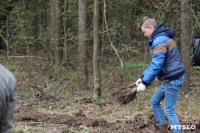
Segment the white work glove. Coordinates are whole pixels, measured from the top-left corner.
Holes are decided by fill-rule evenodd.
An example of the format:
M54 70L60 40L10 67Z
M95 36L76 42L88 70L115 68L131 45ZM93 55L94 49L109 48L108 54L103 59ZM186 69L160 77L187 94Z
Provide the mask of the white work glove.
M142 81L142 79L140 77L136 82L137 87Z
M137 92L140 92L145 90L146 89L146 85L142 84L144 83L139 83L139 85L137 87Z

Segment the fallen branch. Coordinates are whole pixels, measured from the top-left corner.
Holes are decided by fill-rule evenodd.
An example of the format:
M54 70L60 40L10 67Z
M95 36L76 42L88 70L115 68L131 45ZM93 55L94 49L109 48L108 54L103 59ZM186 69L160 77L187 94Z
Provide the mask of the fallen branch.
M112 104L115 102L109 99L108 100L106 99L102 99L94 100L91 98L79 98L77 99L72 100L72 102L79 103L77 102L90 103L103 104ZM70 98L69 100L71 100Z
M46 58L35 56L9 56L7 57L0 57L1 58L36 58L46 60L48 60L48 58Z
M42 122L24 122L26 123L21 122L17 124L20 125L36 125L45 126L49 126L56 127L63 126L66 124L55 124Z
M200 83L193 83L195 84L190 84L190 86L200 86Z

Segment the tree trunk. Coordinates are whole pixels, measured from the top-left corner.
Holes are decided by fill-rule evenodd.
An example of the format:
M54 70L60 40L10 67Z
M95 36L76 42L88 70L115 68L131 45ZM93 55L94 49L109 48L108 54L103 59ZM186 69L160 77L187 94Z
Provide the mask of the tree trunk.
M102 1L99 6L100 10L99 8L99 13L100 15L99 16L100 20L99 18L100 26L99 24L101 33L100 36L100 40L99 44L100 42L99 46L100 52L104 49L105 39L105 35L104 30L105 30L104 15L104 5Z
M56 12L57 10L56 15L57 20L56 18L57 23L56 24L58 28L58 46L57 44L55 51L56 49L55 53L56 51L55 56L56 54L55 59L55 64L56 66L60 66L62 63L63 54L64 40L64 27L63 23L64 7L64 0L56 0L57 3L56 6L57 4L56 8L57 6Z
M30 0L29 4L30 10L29 16L30 26L30 39L34 39L31 41L36 42L38 29L37 24L38 18L36 14L37 14L36 11L37 13L36 8L36 2L38 1L34 0Z
M101 78L99 64L99 0L94 0L94 14L93 19L94 27L93 31L94 35L94 41L93 58L93 66L94 82L94 91L93 98L99 98L101 95Z
M88 87L88 80L87 63L87 54L86 39L87 41L86 27L87 15L86 11L87 7L86 8L87 4L87 0L78 0L79 12L79 49L78 47L79 51L79 89L87 89Z
M49 8L48 10L49 5L48 7L49 2L47 1L41 1L37 4L40 4L44 6L41 6L41 10L39 7L38 11L39 9L38 13L39 11L38 18L38 28L39 26L38 33L42 34L40 33L47 33L48 24L49 20L48 16L50 15L48 14Z
M15 5L18 1L19 0L8 0L10 1L5 0L1 0L0 3L0 12L1 10L0 15L0 36L1 34L0 39L0 50L4 49L5 50L7 48L3 39L3 37L6 33L5 34L6 30L5 28L6 26L6 20L9 14L13 9Z
M57 32L56 17L56 0L50 0L50 45L51 49L50 47L51 52L54 62L57 62L55 61L56 59L56 55L57 57L55 50L56 46L58 46L58 36Z
M190 0L182 0L181 3L181 11L182 9L181 16L181 27L182 31L181 36L181 50L182 60L186 70L185 76L185 80L184 84L183 89L184 92L188 92L190 88L190 80L191 64L190 50L191 42L190 27L191 21L189 13L189 4Z
M67 61L67 40L68 36L67 31L67 16L68 4L68 0L64 0L64 10L63 19L64 33L64 41L63 56L63 60L64 62L63 63Z
M64 37L63 17L64 7L63 8L64 0L50 0L51 9L50 12L50 28L51 34L50 39L50 44L52 51L55 63L56 66L60 66L62 62L63 53Z

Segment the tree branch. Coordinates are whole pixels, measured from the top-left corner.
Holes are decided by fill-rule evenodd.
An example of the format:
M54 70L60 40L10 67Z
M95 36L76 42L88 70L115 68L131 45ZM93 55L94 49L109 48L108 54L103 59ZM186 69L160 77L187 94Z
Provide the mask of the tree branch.
M110 42L111 47L113 48L121 64L122 70L124 69L123 63L118 53L117 52L116 48L115 48L111 39L109 33L107 22L106 15L106 0L103 0L104 4L104 16L106 29L107 35Z
M155 4L153 4L155 3L150 0L148 0L148 1L154 9L161 10L166 11L164 12L169 12L180 13L186 11L191 9L189 8L192 8L198 5L199 4L200 4L200 3L199 3L193 4L195 5L189 6L189 7L185 9L180 11L174 10L173 11L170 7L169 9L168 6L165 8L161 8Z
M190 7L191 10L193 14L193 16L196 21L199 28L200 28L200 24L195 14L194 10Z

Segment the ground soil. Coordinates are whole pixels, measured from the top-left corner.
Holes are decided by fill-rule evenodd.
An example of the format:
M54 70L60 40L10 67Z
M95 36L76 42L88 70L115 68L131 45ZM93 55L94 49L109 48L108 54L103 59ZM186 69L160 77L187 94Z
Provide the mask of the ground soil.
M136 95L137 93L135 84L131 84L133 85L126 85L120 88L115 90L116 91L113 91L111 95L112 95L112 97L122 105L128 104L129 103L135 99L136 97Z
M102 78L102 82L105 85L103 91L104 94L101 101L96 102L87 97L90 97L89 93L76 92L77 88L75 80L77 79L70 75L56 76L56 74L66 74L66 72L58 72L43 76L44 71L50 66L41 62L41 66L39 63L34 63L26 65L22 62L18 71L14 65L13 69L16 69L15 75L18 77L18 102L16 106L14 117L14 127L16 131L13 133L21 133L26 132L26 130L20 131L21 129L16 126L19 126L30 129L27 133L72 133L70 128L72 127L73 133L142 133L154 133L154 127L155 119L152 110L149 110L149 102L151 93L147 88L147 92L140 94L132 93L132 87L128 85L121 87L123 85L133 82L133 79L125 80L120 81L118 77L119 76L107 74ZM183 120L179 115L180 123L182 124L189 125L196 124L196 131L188 130L182 132L185 133L200 133L200 124L198 111L199 107L199 90L197 87L193 87L193 91L185 96L181 94L184 103L179 100L179 112L184 115ZM192 83L197 84L199 83L199 69L194 71ZM131 74L138 78L137 73L141 73L136 69ZM186 119L189 121L184 121L186 116L195 116L195 119ZM26 68L30 68L31 72L25 72ZM35 127L40 127L40 126L45 128L35 130ZM59 125L67 125L69 128L64 128ZM108 69L106 73L113 71L113 67L112 69ZM45 125L51 125L49 130ZM114 104L121 103L121 106L116 105ZM150 87L153 93L154 88ZM40 76L40 71L42 71L42 76ZM40 79L36 79L35 77L40 77ZM69 74L77 74L72 72ZM49 109L51 105L53 109ZM137 100L134 99L137 95ZM37 64L37 67L33 66ZM77 106L73 105L77 103ZM127 103L130 103L130 107ZM134 109L133 106L137 106ZM132 107L130 109L124 109ZM31 128L34 128L31 132ZM82 132L86 129L86 132ZM53 76L55 79L52 79ZM109 91L105 89L109 89ZM86 98L84 98L86 94ZM137 104L133 103L137 102ZM186 106L190 104L190 106Z
M29 123L33 125L39 123L40 125L47 124L53 124L57 125L61 124L65 124L71 127L76 127L80 129L83 128L91 127L94 128L86 132L91 133L154 133L155 128L154 125L155 119L153 113L149 113L148 118L145 118L141 115L136 115L134 119L132 120L127 120L129 119L123 120L117 120L116 122L112 123L108 122L104 119L98 119L90 118L85 115L84 111L80 109L72 115L66 114L55 114L57 113L52 114L44 113L37 111L37 110L30 107L20 107L20 110L16 110L15 112L14 121L17 122L31 122ZM65 129L65 130L58 128L54 128L43 132L44 133L68 133L69 131ZM189 130L186 132L197 133L200 128L200 120L196 125L196 129L195 131ZM181 124L190 124L192 123L185 122L181 120ZM168 125L168 127L170 133L170 128ZM22 132L16 132L19 133L24 133Z

